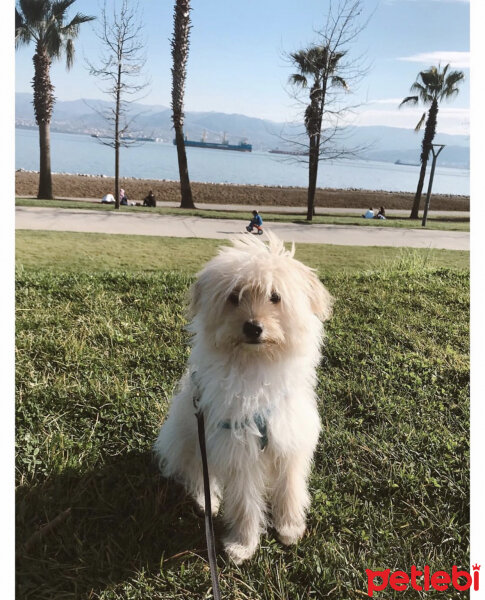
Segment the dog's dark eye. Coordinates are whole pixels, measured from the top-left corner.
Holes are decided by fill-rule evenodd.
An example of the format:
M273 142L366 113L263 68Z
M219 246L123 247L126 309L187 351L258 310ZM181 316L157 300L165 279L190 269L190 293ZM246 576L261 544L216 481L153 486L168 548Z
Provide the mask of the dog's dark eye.
M272 292L271 296L270 297L270 301L275 304L279 303L281 300L281 296L276 292Z
M229 295L228 301L235 306L238 306L239 304L239 292L235 291Z

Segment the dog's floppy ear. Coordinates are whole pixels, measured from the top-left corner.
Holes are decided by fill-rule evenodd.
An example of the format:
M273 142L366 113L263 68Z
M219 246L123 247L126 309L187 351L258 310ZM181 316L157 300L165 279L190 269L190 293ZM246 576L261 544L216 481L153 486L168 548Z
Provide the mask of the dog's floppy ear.
M308 286L308 293L313 313L322 321L328 320L331 316L334 299L318 278L317 274L312 270L308 269L306 273L306 278Z

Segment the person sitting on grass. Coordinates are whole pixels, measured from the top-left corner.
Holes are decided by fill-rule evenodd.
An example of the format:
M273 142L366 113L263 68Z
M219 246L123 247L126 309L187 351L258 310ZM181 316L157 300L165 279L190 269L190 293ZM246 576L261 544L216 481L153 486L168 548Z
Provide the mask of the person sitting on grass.
M115 203L115 199L113 195L110 193L109 193L104 196L103 197L101 201L102 203L113 204Z
M386 218L385 214L385 210L383 206L381 206L377 214L374 218L379 219L385 220Z
M150 207L156 207L156 200L152 190L150 190L150 191L146 197L145 197L143 202L143 206Z
M374 212L371 206L362 217L368 219L373 219L374 217Z
M262 225L263 221L257 210L253 210L252 213L253 217L250 222L248 226L246 228L248 232L252 232L253 228L259 229Z

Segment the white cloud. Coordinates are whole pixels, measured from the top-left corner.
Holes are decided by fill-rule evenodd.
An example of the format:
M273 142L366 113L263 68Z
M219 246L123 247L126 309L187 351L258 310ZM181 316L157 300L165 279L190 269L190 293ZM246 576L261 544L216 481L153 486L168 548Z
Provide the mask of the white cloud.
M398 60L402 61L429 64L427 65L441 63L443 66L447 64L454 68L470 68L470 52L440 51L433 51L435 52L420 53L405 57L399 57Z
M428 0L429 1L433 2L452 3L456 3L469 4L471 0ZM413 2L419 1L422 2L427 0L424 0L383 0L388 4L394 4L400 1L404 1Z
M400 104L402 100L402 98L389 98L385 99L381 99L371 100L366 103L369 104L374 104L389 105L393 105L395 106Z
M425 110L424 107L408 107L401 109L364 109L355 116L352 124L363 126L384 126L408 128L414 128ZM441 106L439 110L438 119L438 131L442 133L466 135L470 134L470 112L468 108L449 108Z

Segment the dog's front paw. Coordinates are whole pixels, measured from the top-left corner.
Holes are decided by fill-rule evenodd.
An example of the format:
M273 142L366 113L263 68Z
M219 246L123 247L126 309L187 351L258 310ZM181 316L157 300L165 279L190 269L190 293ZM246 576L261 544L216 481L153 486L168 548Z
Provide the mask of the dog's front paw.
M194 499L196 506L197 511L202 517L205 513L205 496L202 492L202 494L194 496ZM211 494L211 514L214 518L218 514L221 501L219 497L214 494Z
M237 565L238 565L252 557L256 550L258 544L245 545L241 543L233 541L226 540L224 543L224 547L227 554L232 561Z
M296 543L302 538L306 528L305 522L304 521L300 523L294 523L282 525L277 528L278 537L283 545L291 545Z

